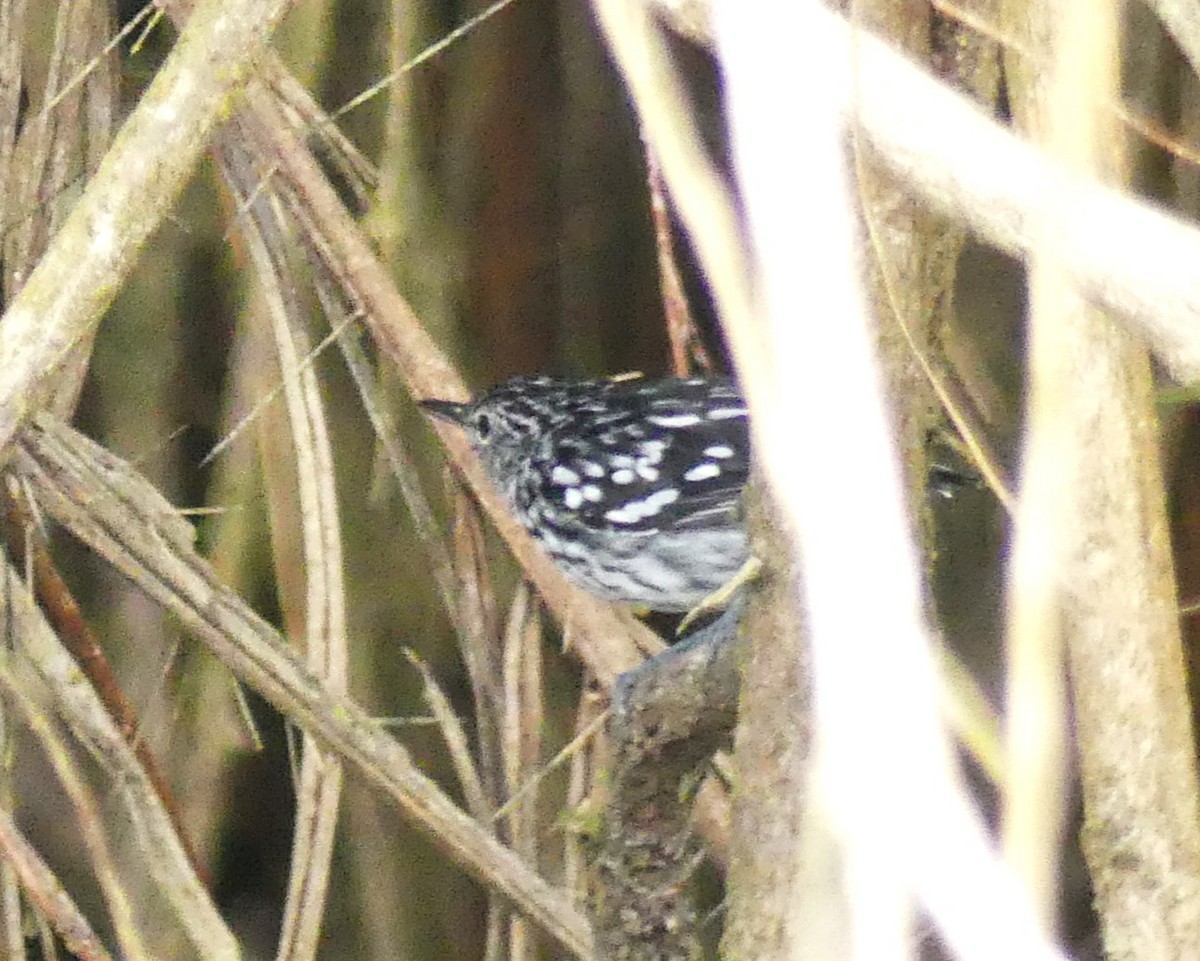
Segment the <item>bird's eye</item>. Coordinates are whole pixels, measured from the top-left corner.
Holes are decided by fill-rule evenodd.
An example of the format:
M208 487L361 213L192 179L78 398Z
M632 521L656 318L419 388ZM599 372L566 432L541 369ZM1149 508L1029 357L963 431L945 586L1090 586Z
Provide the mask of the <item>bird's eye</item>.
M489 437L492 430L492 424L490 416L485 413L477 416L474 426L476 435L480 441L486 441Z

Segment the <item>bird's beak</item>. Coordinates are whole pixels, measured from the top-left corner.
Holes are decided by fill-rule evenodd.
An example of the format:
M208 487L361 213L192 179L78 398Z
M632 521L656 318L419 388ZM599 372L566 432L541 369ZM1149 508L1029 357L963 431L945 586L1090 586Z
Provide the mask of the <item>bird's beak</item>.
M449 401L430 399L418 401L418 406L438 419L460 426L465 425L469 409L469 405Z

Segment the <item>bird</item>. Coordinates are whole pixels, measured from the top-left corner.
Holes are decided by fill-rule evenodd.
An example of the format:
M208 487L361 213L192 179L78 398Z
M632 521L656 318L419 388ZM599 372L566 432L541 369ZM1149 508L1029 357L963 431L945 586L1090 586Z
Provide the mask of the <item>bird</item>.
M689 612L714 595L746 567L750 553L740 503L750 470L750 437L747 407L734 381L724 377L654 378L629 375L572 382L545 376L519 376L486 390L467 403L429 398L419 403L427 413L462 428L488 475L509 508L569 580L602 599L662 612Z

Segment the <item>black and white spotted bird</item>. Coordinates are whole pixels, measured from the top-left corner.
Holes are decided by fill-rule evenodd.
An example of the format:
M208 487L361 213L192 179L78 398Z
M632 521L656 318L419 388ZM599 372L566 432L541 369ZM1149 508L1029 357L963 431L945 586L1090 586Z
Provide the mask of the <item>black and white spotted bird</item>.
M466 404L431 399L420 403L428 412L464 428L486 471L520 521L570 579L592 593L609 600L671 612L689 611L729 582L748 560L748 544L740 513L740 496L748 478L750 448L746 405L731 380L715 378L659 379L624 378L571 382L542 377L520 377L501 384Z

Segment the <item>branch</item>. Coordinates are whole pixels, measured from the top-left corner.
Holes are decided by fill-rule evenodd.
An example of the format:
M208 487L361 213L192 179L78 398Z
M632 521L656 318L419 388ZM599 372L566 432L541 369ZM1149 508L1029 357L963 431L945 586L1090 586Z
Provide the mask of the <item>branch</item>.
M270 34L289 6L288 0L255 0L231 5L223 0L205 0L181 35L171 55L124 126L73 210L0 322L0 451L7 447L22 424L44 404L54 373L76 342L94 328L135 263L140 248L167 215L209 141L213 128L225 117L266 46Z
M43 416L35 428L26 431L16 455L16 472L29 480L43 509L171 612L243 680L297 724L338 753L396 801L403 814L482 883L504 895L562 945L580 958L592 958L591 933L586 921L570 903L458 807L416 767L405 750L348 697L324 687L280 637L219 579L191 546L193 530L147 480L122 461L64 425Z
M821 11L823 33L838 56L854 63L852 114L860 126L860 136L878 150L881 163L926 200L1000 250L1026 260L1034 251L1037 221L1052 209L1060 224L1065 271L1082 294L1130 325L1177 381L1186 383L1200 378L1200 278L1194 267L1200 260L1200 231L1159 208L1075 174L1047 158L1039 149L985 115L975 105L865 30L854 29L835 13ZM1155 6L1195 66L1200 66L1200 31L1188 26L1194 17L1174 0L1158 0Z

